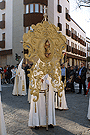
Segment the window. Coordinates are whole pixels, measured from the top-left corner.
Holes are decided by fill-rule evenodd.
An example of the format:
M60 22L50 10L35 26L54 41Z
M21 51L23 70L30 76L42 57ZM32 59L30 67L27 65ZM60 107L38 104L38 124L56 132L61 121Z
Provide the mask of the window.
M26 14L29 13L29 5L26 5Z
M69 40L67 38L66 43L68 46L69 44Z
M5 21L5 14L6 13L2 14L2 20Z
M26 29L26 33L28 33L29 28L27 26Z
M43 7L44 6L40 5L40 13L43 13Z
M75 48L77 49L77 44L75 44Z
M5 33L2 33L2 40L5 40Z
M77 35L77 31L75 31L75 35Z
M46 8L45 10L46 6L44 6L44 14L45 12Z
M79 51L79 47L78 45L78 49Z
M74 47L74 43L72 42L71 42L71 47L75 48Z
M39 4L35 4L35 12L37 12L38 14L39 10Z
M33 4L30 4L30 13L33 13Z
M71 29L71 33L73 33L74 29L72 27Z
M69 11L66 7L66 13L69 13Z
M69 26L66 22L66 29L69 29Z

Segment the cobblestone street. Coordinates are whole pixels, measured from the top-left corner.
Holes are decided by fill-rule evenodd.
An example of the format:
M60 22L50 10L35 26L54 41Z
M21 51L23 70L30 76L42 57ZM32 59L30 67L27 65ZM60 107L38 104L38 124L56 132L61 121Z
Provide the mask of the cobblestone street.
M30 107L28 102L27 100L27 96L13 96L12 93L12 85L3 85L1 95L2 102L4 115L5 123L6 125L7 135L90 135L90 122L87 118L89 96L86 97L82 94L76 94L77 91L78 93L78 90L77 89L75 93L68 92L66 94L67 103L69 108L70 109L65 111L56 110L56 124L57 124L54 128L50 128L47 132L45 128L41 128L38 130L32 129L28 127L28 123L29 111Z

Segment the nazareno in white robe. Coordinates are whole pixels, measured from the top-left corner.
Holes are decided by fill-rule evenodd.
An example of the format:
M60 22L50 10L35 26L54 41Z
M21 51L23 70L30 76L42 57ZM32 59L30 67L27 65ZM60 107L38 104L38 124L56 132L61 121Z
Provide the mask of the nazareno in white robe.
M0 97L0 135L6 135L6 130L4 118L2 106L1 99L1 95Z
M58 92L56 88L54 88L55 93L56 91L55 98L55 108L58 109L63 110L67 110L68 108L65 96L65 92L63 88L63 90L64 91L60 92L60 96L62 93L61 102L60 104L60 97L58 96ZM56 86L59 86L61 84L56 84ZM59 76L59 80L60 82L60 78Z
M23 69L17 69L17 71L15 79L14 86L12 94L15 95L24 95L24 97L27 93L26 90L26 86L25 73ZM23 89L24 86L24 91Z
M28 126L32 127L37 126L45 126L46 124L46 112L45 101L45 97L43 92L41 93L39 93L39 99L36 103L36 107L37 111L35 114L35 102L33 102L33 97L31 94L31 103L29 117ZM41 90L45 90L46 88L46 83L49 84L48 103L48 125L52 124L55 125L56 125L55 114L54 99L54 95L53 88L50 81L51 81L49 76L48 75L48 74L44 76L43 80L44 80L42 84L41 85Z
M60 96L62 93L61 101L61 105L60 102L60 97L58 96L58 92L56 90L55 99L55 108L58 109L63 110L67 110L68 108L65 96L65 92L64 89L61 93L60 91Z
M28 91L28 100L30 104L31 102L31 96L30 91L31 91L29 86ZM32 81L28 83L30 84L28 85L32 85Z

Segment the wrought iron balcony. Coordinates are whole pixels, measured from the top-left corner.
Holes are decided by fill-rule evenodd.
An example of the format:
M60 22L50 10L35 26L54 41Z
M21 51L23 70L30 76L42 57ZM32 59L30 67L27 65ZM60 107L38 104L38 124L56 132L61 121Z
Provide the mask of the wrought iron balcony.
M59 30L62 31L62 24L60 23L58 23Z
M39 3L43 5L47 5L46 6L48 5L48 0L23 0L23 4L25 5L35 3Z
M88 46L87 51L90 51L90 47L89 48Z
M5 40L1 40L3 41L0 41L0 48L5 48Z
M61 5L57 5L57 11L60 13L62 13L62 6Z
M71 34L70 30L68 29L66 29L66 35L70 36Z
M5 21L0 21L0 28L3 29L5 28Z
M67 12L66 14L66 18L69 22L71 19L71 18L69 14Z
M35 24L36 24L42 21L43 19L43 14L41 13L27 13L29 14L24 14L24 25L23 23L24 27L32 26L30 25Z
M5 1L1 1L3 2L0 2L0 8L1 10L5 9Z

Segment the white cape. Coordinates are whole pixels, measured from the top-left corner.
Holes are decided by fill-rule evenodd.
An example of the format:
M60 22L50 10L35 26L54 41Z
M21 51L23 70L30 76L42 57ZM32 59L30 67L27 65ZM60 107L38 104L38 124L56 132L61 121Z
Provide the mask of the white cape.
M16 75L15 79L14 86L12 94L15 95L26 95L27 94L26 91L26 84L25 73L23 69L17 69Z
M6 130L4 118L2 106L1 100L1 96L0 98L0 135L6 135Z
M61 102L60 104L60 97L59 97L57 92L56 91L55 102L55 108L58 109L63 110L61 109L65 110L69 109L68 108L65 96L65 92L64 89L61 93L60 91L60 96L62 93Z

